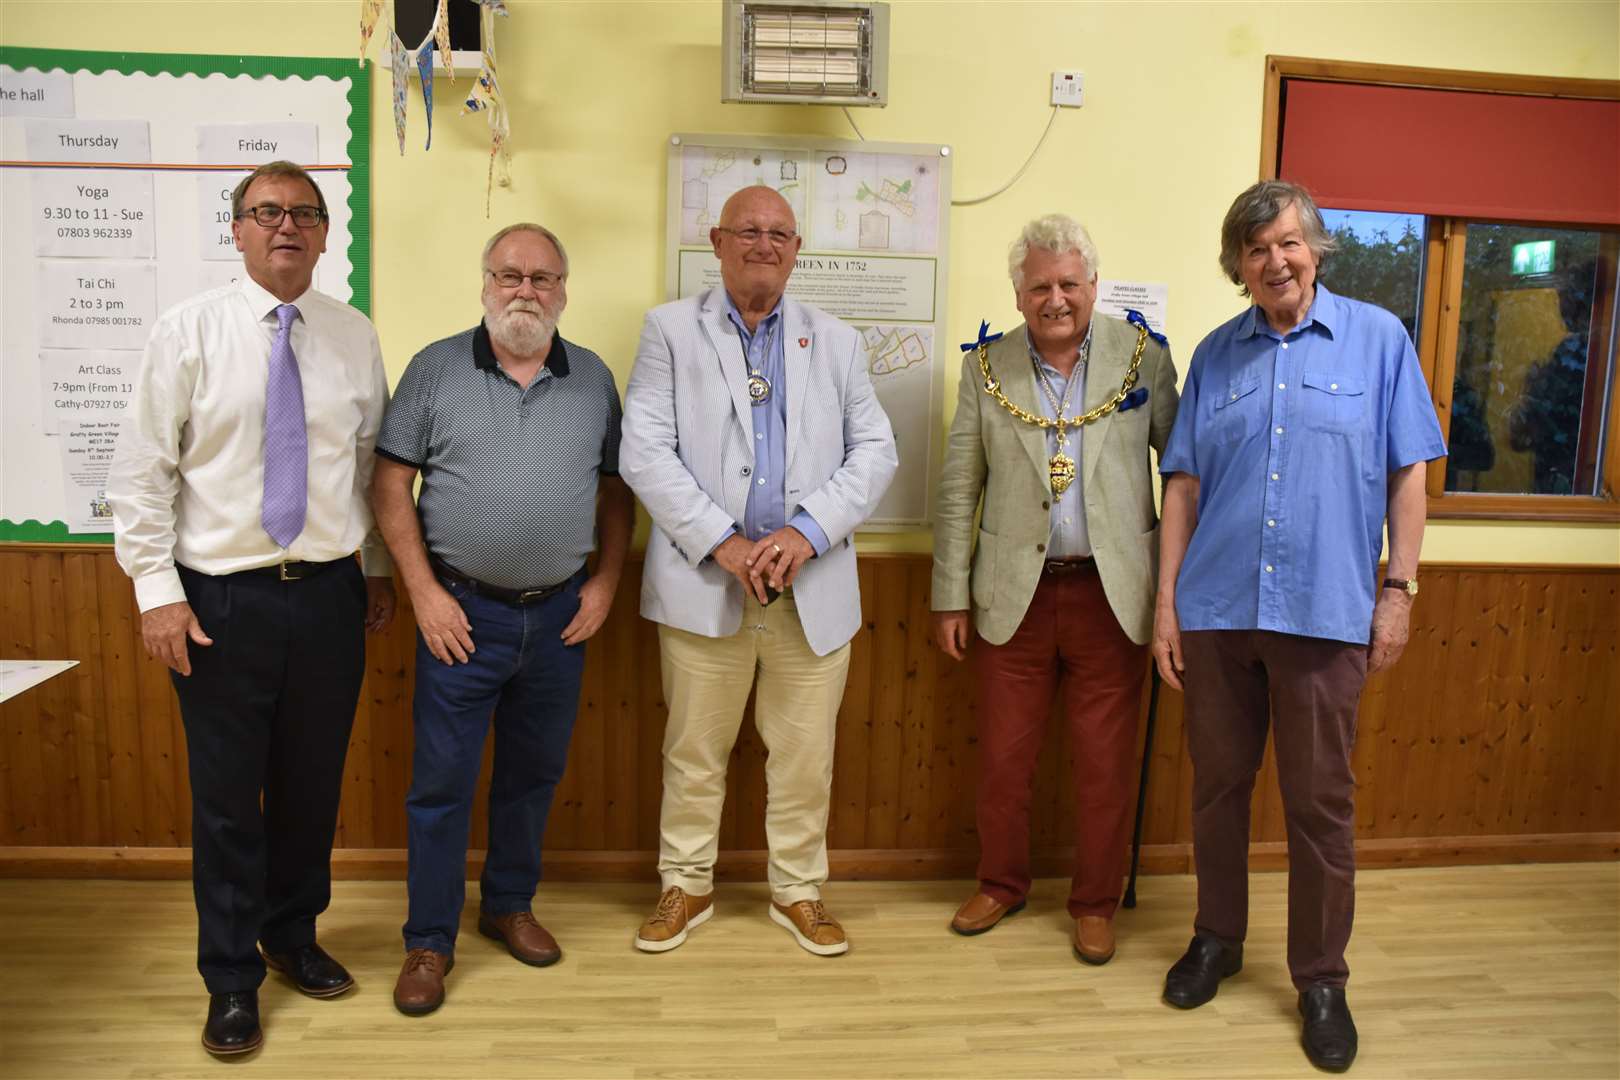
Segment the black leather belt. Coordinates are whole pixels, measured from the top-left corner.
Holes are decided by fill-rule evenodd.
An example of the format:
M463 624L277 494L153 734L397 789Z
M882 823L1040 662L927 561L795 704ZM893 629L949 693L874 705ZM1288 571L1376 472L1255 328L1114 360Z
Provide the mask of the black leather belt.
M552 585L527 589L513 589L490 584L463 574L436 556L430 556L430 565L442 579L465 587L476 594L507 603L521 606L546 600L560 592L571 581L571 577Z
M1089 556L1061 559L1050 559L1045 561L1043 569L1044 573L1052 575L1064 575L1095 570L1095 559Z
M275 565L242 571L238 573L274 577L282 581L292 582L309 579L341 564L353 562L353 556L346 556L338 559L324 562L300 561L285 561Z

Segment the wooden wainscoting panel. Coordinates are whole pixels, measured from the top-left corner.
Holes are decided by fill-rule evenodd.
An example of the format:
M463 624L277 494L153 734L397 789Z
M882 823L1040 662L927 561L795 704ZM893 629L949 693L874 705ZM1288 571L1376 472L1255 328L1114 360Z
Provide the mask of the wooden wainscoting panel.
M1518 838L1607 835L1620 830L1620 724L1620 567L1425 565L1406 655L1393 671L1369 680L1359 716L1357 836L1364 843L1414 844L1409 860L1440 859L1459 844L1469 853L1563 850ZM0 848L166 849L190 843L189 798L183 732L168 672L145 656L130 586L106 548L0 545L0 656L80 659L80 666L0 706ZM862 625L854 640L837 742L829 836L835 863L851 854L862 867L972 866L977 756L972 668L947 659L933 646L926 555L862 557ZM549 822L547 851L586 869L657 850L664 719L656 627L639 618L640 562L631 562L606 625L590 646L571 755ZM344 851L402 850L412 748L411 691L417 657L410 605L404 602L394 627L368 642L367 671L346 770L338 843ZM1164 687L1156 714L1143 840L1163 867L1190 843L1191 766L1186 754L1181 694ZM722 825L723 850L754 853L764 848L765 751L749 716L733 753ZM1038 768L1031 843L1043 865L1062 866L1072 834L1074 803L1067 781L1073 751L1056 723ZM1281 842L1286 831L1270 753L1256 787L1251 835L1261 845ZM469 837L474 850L487 844L487 750Z

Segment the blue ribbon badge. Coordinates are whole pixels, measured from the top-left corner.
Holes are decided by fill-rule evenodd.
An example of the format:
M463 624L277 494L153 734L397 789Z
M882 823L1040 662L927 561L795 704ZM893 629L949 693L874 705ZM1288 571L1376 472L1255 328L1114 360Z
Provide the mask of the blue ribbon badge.
M1153 331L1142 313L1134 309L1126 308L1125 312L1127 322L1142 329L1147 331L1149 337L1168 349L1168 339L1164 334Z
M982 321L978 333L978 338L975 342L962 343L960 347L964 353L972 351L998 340L1004 335L1000 332L987 336L988 328L988 321Z

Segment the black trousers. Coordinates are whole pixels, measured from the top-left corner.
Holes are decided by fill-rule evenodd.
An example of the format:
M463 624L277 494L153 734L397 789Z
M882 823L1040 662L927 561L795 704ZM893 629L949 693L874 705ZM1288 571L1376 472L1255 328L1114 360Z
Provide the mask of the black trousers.
M189 645L191 676L172 675L186 731L193 812L193 885L199 920L198 968L210 993L253 990L266 973L256 943L275 953L315 942L315 923L330 901L330 863L346 753L364 670L365 582L357 563L347 559L312 577L291 583L263 570L213 577L180 567L180 576L189 602L212 646Z

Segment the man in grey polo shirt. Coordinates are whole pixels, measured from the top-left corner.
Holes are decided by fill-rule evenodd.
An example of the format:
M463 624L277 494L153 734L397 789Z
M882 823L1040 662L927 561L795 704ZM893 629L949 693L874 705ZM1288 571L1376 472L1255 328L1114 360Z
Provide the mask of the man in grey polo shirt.
M414 705L415 753L407 805L409 836L407 955L393 995L399 1011L420 1016L442 1005L463 901L471 805L491 715L496 737L489 812L489 851L481 881L480 933L503 942L515 958L538 967L560 959L560 948L531 914L546 816L563 769L578 703L585 641L604 623L620 576L633 522L633 498L617 474L621 408L613 377L599 356L558 336L555 326L566 305L567 256L555 234L524 222L497 231L483 252L485 318L479 327L428 346L413 358L398 387L378 440L373 502L378 522L410 596L419 628ZM412 484L422 473L420 502L412 503ZM598 551L594 575L584 568L593 547Z

